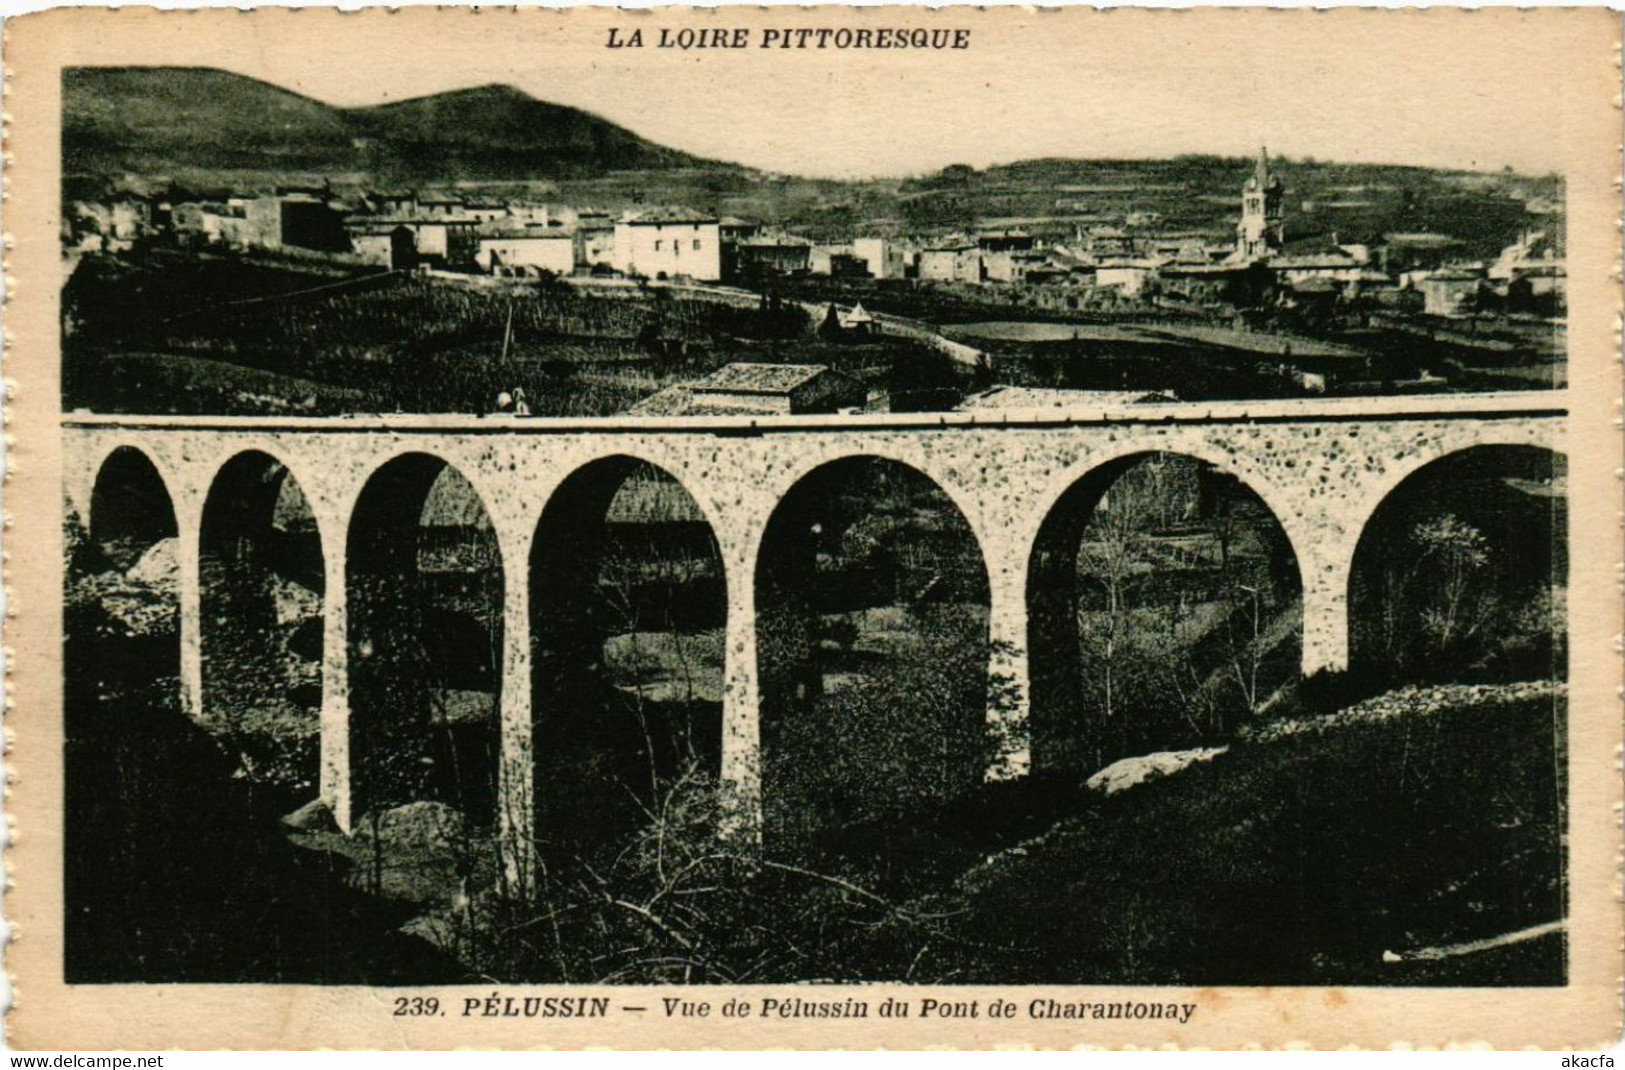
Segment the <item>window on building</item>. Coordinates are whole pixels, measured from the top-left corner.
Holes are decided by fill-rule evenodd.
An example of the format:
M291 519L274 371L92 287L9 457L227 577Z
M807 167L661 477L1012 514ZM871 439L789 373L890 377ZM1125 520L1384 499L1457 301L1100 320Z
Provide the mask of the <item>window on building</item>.
M702 244L700 239L697 238L693 240L692 246L693 250L697 251L701 249Z
M663 241L657 238L654 243L654 250L657 252L662 251Z

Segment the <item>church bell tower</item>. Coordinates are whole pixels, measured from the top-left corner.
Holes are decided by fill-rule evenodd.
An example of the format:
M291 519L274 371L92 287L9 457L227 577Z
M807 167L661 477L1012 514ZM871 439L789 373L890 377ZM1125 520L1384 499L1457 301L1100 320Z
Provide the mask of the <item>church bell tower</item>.
M1284 248L1284 187L1279 177L1270 173L1267 150L1261 148L1254 171L1243 186L1241 219L1237 226L1236 252L1238 259L1251 262L1279 253Z

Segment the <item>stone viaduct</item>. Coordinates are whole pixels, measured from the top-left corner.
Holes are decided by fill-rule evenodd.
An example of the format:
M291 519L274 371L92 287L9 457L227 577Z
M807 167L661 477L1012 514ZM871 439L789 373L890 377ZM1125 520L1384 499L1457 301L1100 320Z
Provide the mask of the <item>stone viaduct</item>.
M311 418L66 415L62 423L66 504L89 525L97 476L113 451L132 447L152 462L169 495L178 530L182 705L194 714L202 705L199 545L204 503L222 466L245 451L260 451L284 465L314 512L324 563L320 794L344 830L353 823L346 587L346 538L353 512L369 477L398 456L426 453L463 473L486 506L505 568L499 720L502 760L497 783L510 872L530 870L523 857L534 827L529 569L533 542L543 509L567 477L596 461L626 457L656 465L683 485L707 517L721 550L727 596L721 769L725 788L738 798L746 835L760 827L759 696L754 587L759 543L776 504L802 478L831 461L869 456L901 462L935 482L962 512L980 545L989 580L990 673L1000 675L1014 699L988 714L998 751L989 779L1020 777L1029 770L1029 564L1041 526L1071 488L1116 461L1157 451L1189 455L1237 477L1275 513L1296 555L1303 587L1302 667L1305 674L1348 666L1348 587L1357 541L1376 508L1407 476L1453 453L1479 446L1527 446L1564 451L1567 419L1561 393L1507 393L1494 395L1153 404L1108 411L1049 410L992 414L558 419L435 415Z

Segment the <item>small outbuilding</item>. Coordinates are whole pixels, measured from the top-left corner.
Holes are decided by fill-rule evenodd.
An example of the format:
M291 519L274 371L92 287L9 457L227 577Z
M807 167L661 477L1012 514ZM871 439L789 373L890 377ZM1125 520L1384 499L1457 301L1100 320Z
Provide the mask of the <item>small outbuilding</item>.
M711 411L733 411L772 414L833 413L845 408L861 406L867 401L867 387L859 380L823 365L735 362L724 366L690 386L693 407Z

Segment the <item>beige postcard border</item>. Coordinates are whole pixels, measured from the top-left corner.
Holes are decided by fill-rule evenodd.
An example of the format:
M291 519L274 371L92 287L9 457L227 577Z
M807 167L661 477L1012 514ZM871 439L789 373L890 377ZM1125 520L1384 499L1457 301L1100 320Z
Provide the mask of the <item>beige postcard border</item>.
M343 14L328 9L180 12L64 8L6 23L8 349L10 473L5 492L11 702L8 813L15 826L5 910L16 929L5 963L16 987L8 1040L21 1049L611 1047L1223 1046L1304 1044L1318 1047L1469 1044L1594 1048L1620 1038L1620 671L1621 451L1616 405L1621 389L1614 322L1618 309L1619 16L1606 10L1202 11L844 8L529 11L413 8ZM608 25L761 24L793 14L802 25L941 25L945 19L975 28L978 68L1019 76L1022 44L1041 34L1047 48L1081 48L1103 29L1148 51L1184 46L1188 65L1240 34L1280 35L1284 48L1312 37L1334 59L1339 35L1381 33L1391 41L1399 78L1467 48L1493 50L1513 80L1528 49L1557 49L1569 59L1562 83L1525 86L1546 98L1561 133L1569 197L1570 367L1568 447L1572 526L1570 725L1570 984L1552 989L965 988L951 990L961 998L1139 999L1199 1004L1191 1023L1103 1022L866 1020L860 1021L668 1020L656 1010L662 990L610 988L614 1000L651 1006L651 1013L592 1021L392 1018L388 990L319 986L65 985L62 980L61 478L59 469L57 340L60 76L62 66L143 63L218 65L278 82L280 57L305 47L330 57L349 56L357 78L373 63L404 63L480 47L493 81L514 65L545 62L561 50L599 48ZM821 996L921 996L924 988L878 985L821 989ZM1336 65L1306 64L1305 91L1336 92ZM704 990L715 1005L733 995L797 994L794 986ZM729 77L771 77L771 63L749 56ZM456 1000L493 989L414 989ZM496 986L508 995L541 989Z

